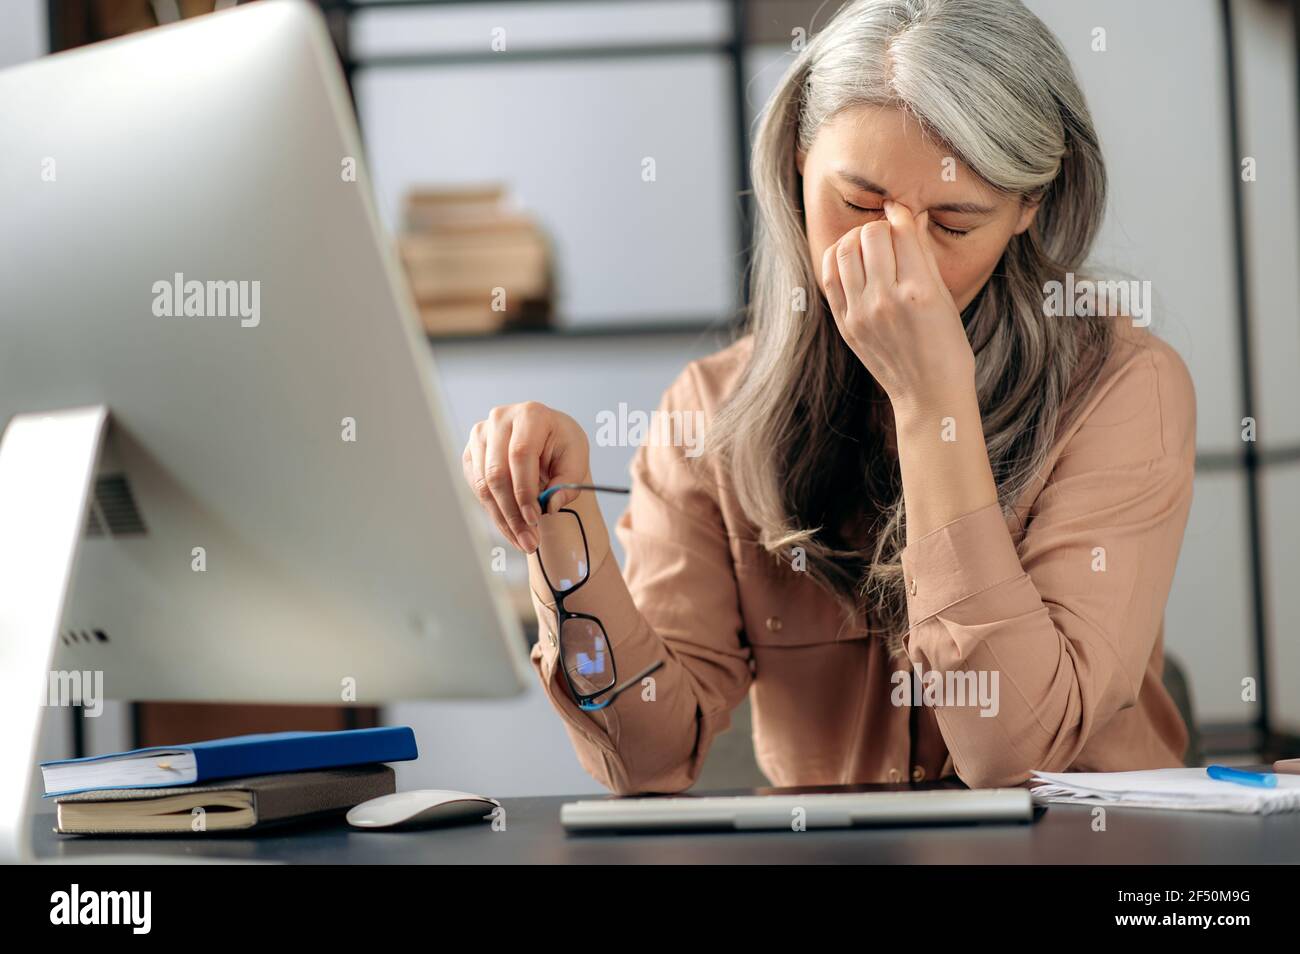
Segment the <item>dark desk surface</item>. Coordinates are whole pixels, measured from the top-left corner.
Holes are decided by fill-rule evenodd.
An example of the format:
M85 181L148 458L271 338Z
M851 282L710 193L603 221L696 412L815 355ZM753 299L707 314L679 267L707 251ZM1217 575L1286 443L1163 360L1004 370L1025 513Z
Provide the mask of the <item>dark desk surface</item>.
M506 831L492 831L487 823L412 832L366 832L350 828L341 820L265 831L261 834L133 838L95 838L54 835L52 806L43 803L34 819L34 847L38 857L74 862L79 858L110 862L113 856L174 856L177 861L196 860L333 864L514 863L639 864L800 863L1095 864L1247 864L1300 862L1300 812L1265 816L1107 808L1105 831L1094 831L1091 807L1053 804L1034 824L931 827L785 832L624 835L566 835L559 822L560 805L579 797L505 798Z

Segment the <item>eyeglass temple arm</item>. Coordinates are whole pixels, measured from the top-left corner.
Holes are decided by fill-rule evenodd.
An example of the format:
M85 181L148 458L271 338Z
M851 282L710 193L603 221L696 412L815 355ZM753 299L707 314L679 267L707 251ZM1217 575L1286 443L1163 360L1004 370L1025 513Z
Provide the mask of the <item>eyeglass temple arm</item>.
M570 483L553 485L542 491L538 498L540 508L545 512L550 498L558 491L567 489L599 491L630 494L630 488L605 485L590 485Z

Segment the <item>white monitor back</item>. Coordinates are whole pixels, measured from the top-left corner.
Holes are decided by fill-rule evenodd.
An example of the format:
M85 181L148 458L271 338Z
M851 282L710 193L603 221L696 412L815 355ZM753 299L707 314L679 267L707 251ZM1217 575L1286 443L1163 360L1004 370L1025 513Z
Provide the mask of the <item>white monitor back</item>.
M75 580L58 639L55 669L103 671L103 693L110 698L328 703L512 695L523 690L529 671L519 623L489 569L489 541L474 512L405 283L376 218L347 93L321 15L306 3L273 0L51 57L0 74L0 289L0 426L18 414L104 404L110 422ZM203 307L215 310L228 285L208 300L208 282L244 282L243 311L228 317L184 317L187 281L203 282ZM169 318L165 290L180 273L182 295Z

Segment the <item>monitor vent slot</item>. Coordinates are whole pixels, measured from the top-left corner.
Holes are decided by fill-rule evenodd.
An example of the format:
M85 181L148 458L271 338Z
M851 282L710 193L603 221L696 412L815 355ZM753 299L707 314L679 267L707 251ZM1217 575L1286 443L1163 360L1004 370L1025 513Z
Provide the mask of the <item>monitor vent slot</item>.
M67 629L60 631L59 638L63 645L69 646L80 643L110 643L109 635L103 629Z
M122 474L112 474L99 477L95 480L94 496L87 521L86 536L121 536L142 535L146 533L146 528L126 476Z

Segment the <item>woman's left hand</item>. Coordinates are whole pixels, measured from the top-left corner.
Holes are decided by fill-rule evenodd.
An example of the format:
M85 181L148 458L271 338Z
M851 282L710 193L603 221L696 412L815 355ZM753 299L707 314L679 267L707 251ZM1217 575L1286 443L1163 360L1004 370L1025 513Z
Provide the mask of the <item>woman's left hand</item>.
M956 304L943 281L930 243L928 211L916 218L900 203L885 201L886 217L851 230L825 251L822 264L822 284L840 334L885 392L897 411L903 405L922 405L952 393L953 387L973 387L975 362Z

